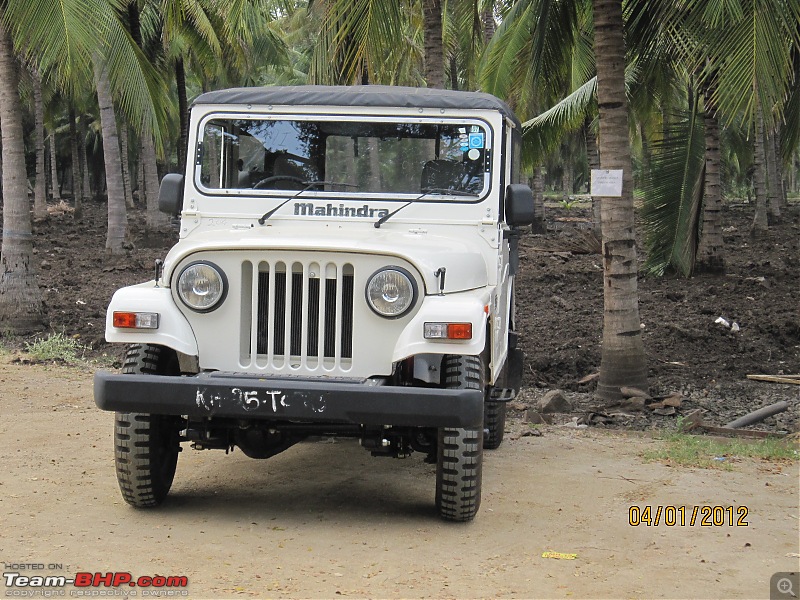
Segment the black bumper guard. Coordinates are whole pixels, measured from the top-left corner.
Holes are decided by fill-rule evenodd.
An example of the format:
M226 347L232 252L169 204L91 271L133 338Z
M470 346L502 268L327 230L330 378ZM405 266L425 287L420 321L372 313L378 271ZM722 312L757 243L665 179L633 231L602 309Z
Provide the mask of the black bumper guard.
M267 378L215 373L181 377L138 374L116 374L99 370L94 377L95 404L102 410L211 418L216 417L316 423L342 423L372 426L388 425L393 426L447 427L473 428L483 426L483 392L476 390L381 386L349 381Z

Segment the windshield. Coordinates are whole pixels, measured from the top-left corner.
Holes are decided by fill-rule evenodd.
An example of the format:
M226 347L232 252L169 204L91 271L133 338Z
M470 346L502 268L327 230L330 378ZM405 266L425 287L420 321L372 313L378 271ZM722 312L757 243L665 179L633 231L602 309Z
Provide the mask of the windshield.
M228 193L255 193L297 191L343 193L350 197L360 194L398 196L425 193L447 196L449 200L468 201L481 197L488 190L491 164L489 151L491 140L487 123L477 120L404 121L376 116L367 121L321 119L292 119L283 117L266 119L214 117L202 124L196 175L199 187L211 194L224 190Z

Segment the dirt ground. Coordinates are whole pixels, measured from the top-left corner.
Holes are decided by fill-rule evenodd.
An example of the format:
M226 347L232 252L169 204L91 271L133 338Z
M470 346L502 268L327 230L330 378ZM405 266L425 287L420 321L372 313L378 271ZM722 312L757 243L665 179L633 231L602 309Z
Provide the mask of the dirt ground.
M731 470L683 468L643 460L642 453L662 443L647 436L614 431L546 426L541 437L520 436L521 421L511 419L508 442L485 456L482 509L472 524L447 524L438 519L433 503L434 467L415 457L403 461L372 458L354 443L321 441L302 444L265 462L244 458L241 453L183 451L172 493L162 508L150 511L133 510L122 501L115 481L112 447L112 416L93 407L90 368L18 364L9 353L0 358L0 386L3 398L0 426L0 510L3 525L0 557L7 573L16 564L44 564L37 576L119 571L137 576L187 576L191 598L268 597L334 598L347 597L481 598L491 597L636 598L767 598L773 573L799 570L798 463L769 463L752 460L731 461ZM747 526L689 526L689 514L695 506L747 507ZM630 526L629 509L651 505L686 507L686 526ZM574 560L542 557L548 551L578 555ZM124 586L108 592L145 591ZM83 590L67 586L66 595ZM32 590L6 588L6 593Z
M0 457L1 558L5 569L27 563L63 565L46 574L105 571L188 576L191 598L217 598L244 595L260 597L660 597L767 598L772 573L799 569L800 501L798 463L778 464L747 460L729 462L732 470L679 468L645 461L641 453L660 444L651 433L674 429L677 419L696 409L717 426L778 399L790 402L790 409L755 426L775 433L800 431L800 386L752 382L746 374L800 374L800 321L797 272L800 265L800 220L797 208L764 241L748 237L750 207L731 207L725 212L726 275L640 280L641 307L652 394L681 393L681 405L671 416L598 407L592 396L593 384L577 383L599 367L602 318L602 275L597 255L582 253L577 224L588 217L588 209L552 210L548 234L524 237L518 290L520 323L526 355L525 389L512 405L507 443L485 457L482 508L474 523L459 526L438 521L433 504L434 468L416 457L403 461L373 459L353 443L320 441L297 446L267 462L187 449L181 456L173 492L162 510L135 512L121 501L114 475L111 416L94 408L89 367L21 363L17 358L26 339L2 339L8 352L0 357ZM131 213L131 248L125 259L110 261L104 256L105 206L88 202L82 218L59 214L34 227L37 258L50 330L73 336L88 347L87 356L111 369L119 365L122 349L103 342L104 311L114 289L151 278L153 260L164 256L173 235L146 236L140 210ZM749 526L629 526L630 506L747 507ZM564 389L574 412L557 416L541 437L523 436L525 411L550 389ZM587 430L561 426L601 411L603 418ZM741 328L736 334L714 322L720 315ZM541 557L547 551L578 554L574 560Z

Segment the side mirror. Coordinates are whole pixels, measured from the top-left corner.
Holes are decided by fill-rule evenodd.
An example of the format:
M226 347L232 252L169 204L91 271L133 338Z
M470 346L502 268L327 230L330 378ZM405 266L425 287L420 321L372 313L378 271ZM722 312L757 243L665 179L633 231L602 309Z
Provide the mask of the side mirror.
M179 215L182 209L184 185L184 175L175 173L171 173L164 176L161 182L159 192L159 210L164 213L174 216Z
M513 227L528 225L532 224L534 220L534 202L533 193L530 187L524 184L511 184L506 187L505 202L505 219L507 224Z

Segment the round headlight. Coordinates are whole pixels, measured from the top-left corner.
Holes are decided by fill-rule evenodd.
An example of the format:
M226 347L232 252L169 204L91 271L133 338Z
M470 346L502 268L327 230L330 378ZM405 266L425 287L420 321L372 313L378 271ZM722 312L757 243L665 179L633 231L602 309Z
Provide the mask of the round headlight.
M374 312L383 317L392 318L403 316L413 305L416 294L416 287L413 277L406 271L399 267L390 267L377 272L369 279L366 289L366 296L368 303Z
M191 309L200 312L208 312L220 305L226 294L226 279L221 269L211 263L197 262L185 267L178 278L177 289L178 296Z

